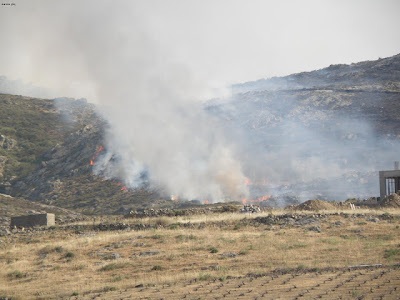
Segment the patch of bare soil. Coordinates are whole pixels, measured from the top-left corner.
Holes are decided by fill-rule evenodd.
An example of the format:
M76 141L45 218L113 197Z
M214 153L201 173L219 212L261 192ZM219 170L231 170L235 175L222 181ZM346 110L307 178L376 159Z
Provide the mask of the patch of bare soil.
M292 209L299 210L317 211L318 210L330 210L335 209L335 206L334 205L322 200L315 199L313 200L309 200L298 205L292 207Z

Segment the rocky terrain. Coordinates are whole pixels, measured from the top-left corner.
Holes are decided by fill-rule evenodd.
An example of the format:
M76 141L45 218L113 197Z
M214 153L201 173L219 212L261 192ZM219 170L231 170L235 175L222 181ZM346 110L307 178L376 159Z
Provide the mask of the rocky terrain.
M344 64L332 65L326 68L309 72L303 72L282 77L275 77L268 79L261 79L257 81L233 85L234 92L241 93L251 91L276 90L303 89L327 87L338 89L342 88L345 89L361 90L365 89L367 90L398 91L400 87L399 85L400 69L400 54L386 58L381 58L375 61L367 61L355 63L348 65Z
M235 94L231 101L215 101L207 107L211 114L224 118L222 124L232 135L234 140L244 140L241 150L243 156L255 158L244 161L244 166L251 181L269 181L263 193L278 196L284 193L291 193L302 200L317 198L335 200L356 197L369 197L378 194L377 170L392 169L393 161L399 159L397 151L400 139L400 118L398 113L400 108L400 54L389 58L347 65L333 65L325 69L246 83L234 86Z
M99 149L102 145L106 123L96 113L94 105L88 103L83 99L76 100L65 98L58 98L53 100L35 99L17 96L5 95L0 95L1 112L5 117L0 119L0 133L6 133L2 136L3 146L0 150L0 192L50 205L72 209L89 214L120 213L127 213L131 207L145 207L162 202L154 191L140 190L121 190L122 186L118 179L112 180L106 180L93 174L93 166L91 162Z
M251 181L249 188L252 204L260 204L265 207L280 207L313 198L335 200L344 200L348 198L367 198L378 194L377 170L391 168L392 161L398 159L398 147L400 139L400 100L400 54L389 58L349 65L334 65L324 69L233 86L236 93L230 100L211 100L205 106L205 110L220 120L219 126L227 131L232 141L241 141L236 148L246 175ZM132 210L158 208L178 208L185 204L173 202L159 191L151 191L144 188L131 189L124 186L121 178L105 178L93 174L94 159L105 146L104 135L107 130L107 124L96 111L95 106L82 99L59 98L50 100L4 94L0 94L0 193L10 195L91 214L117 213L126 214Z

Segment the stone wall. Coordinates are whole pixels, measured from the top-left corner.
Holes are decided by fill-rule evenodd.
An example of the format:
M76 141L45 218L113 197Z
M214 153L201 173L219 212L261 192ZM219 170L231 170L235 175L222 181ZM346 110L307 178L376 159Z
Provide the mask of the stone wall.
M50 213L45 214L27 215L25 216L11 217L11 227L25 227L44 226L54 226L55 224L55 215Z

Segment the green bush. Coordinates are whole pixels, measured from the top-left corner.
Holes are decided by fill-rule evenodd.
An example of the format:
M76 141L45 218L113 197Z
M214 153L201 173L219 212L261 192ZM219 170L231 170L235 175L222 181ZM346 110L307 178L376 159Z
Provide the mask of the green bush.
M19 279L24 277L27 275L25 274L24 274L21 272L17 270L9 273L8 272L8 277L11 278L15 278Z
M390 260L390 261L395 259L396 257L400 255L400 248L393 248L391 249L385 250L385 254L384 257L389 260Z
M74 258L75 256L76 255L72 252L68 252L65 254L65 258Z
M116 287L112 286L105 286L103 289L104 292L112 291L116 291L118 289Z
M218 251L219 250L215 247L211 246L209 248L210 253L217 253Z

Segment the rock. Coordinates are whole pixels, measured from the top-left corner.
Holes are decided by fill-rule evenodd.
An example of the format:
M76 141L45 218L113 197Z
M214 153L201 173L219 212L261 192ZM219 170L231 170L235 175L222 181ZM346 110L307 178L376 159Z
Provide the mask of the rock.
M112 253L107 257L112 260L117 260L121 258L121 255L118 253L114 252Z
M318 225L316 226L312 226L308 228L306 228L310 231L318 232L318 233L322 232L322 230L320 226Z
M16 145L16 140L15 140L4 135L0 134L0 148L2 148L6 150L12 150Z
M255 205L244 205L244 208L239 211L242 213L257 213L261 212L261 210L259 206Z
M306 217L296 220L295 225L300 226L309 225L319 223L319 220L317 218L313 217Z
M291 218L287 218L289 219L286 219L286 224L289 225L294 225L295 223L295 219Z
M233 258L237 256L237 253L231 252L226 252L219 255L223 256Z
M150 256L159 254L159 252L157 251L152 251L148 250L150 251L140 252L140 254L138 255L143 256Z
M366 220L368 221L378 223L376 222L380 222L381 221L377 218L374 218L372 217Z
M334 226L338 226L338 227L346 223L343 222L341 221L337 221L332 224Z
M0 236L11 235L11 232L6 228L2 228L0 232Z

